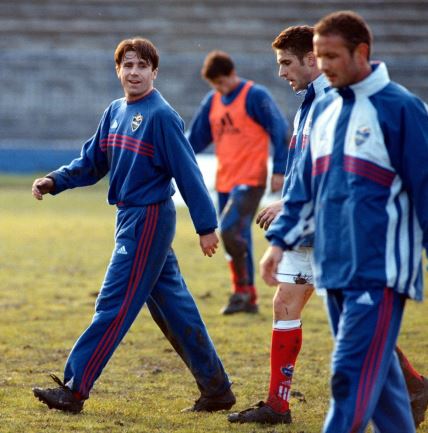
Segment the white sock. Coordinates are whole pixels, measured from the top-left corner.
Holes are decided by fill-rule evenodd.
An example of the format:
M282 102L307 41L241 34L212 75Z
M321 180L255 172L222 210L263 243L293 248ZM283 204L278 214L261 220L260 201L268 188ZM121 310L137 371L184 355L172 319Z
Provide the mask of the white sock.
M273 325L273 329L280 329L284 330L295 329L301 327L301 322L300 318L295 320L290 320L286 321L282 320L274 321Z

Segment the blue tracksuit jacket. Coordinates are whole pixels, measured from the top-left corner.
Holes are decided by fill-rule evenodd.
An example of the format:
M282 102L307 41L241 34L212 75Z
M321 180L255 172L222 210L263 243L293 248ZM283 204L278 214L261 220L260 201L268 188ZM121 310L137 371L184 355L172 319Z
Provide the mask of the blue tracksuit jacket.
M315 105L318 100L323 97L330 87L328 81L325 76L322 74L310 83L305 91L305 96L294 118L293 127L293 132L288 149L287 162L285 172L285 177L282 194L282 197L285 197L288 190L295 180L300 160L303 158L304 152L303 152L309 141L310 130L312 126L312 118ZM313 247L313 233L301 241L300 246L309 247Z
M309 145L298 170L298 178L287 192L283 213L272 224L267 234L271 243L286 249L298 245L304 235L315 231L315 285L320 288L344 288L369 289L373 287L389 287L397 292L418 300L422 299L421 249L428 246L428 115L426 105L403 87L390 81L385 64L373 64L373 72L361 82L342 89L330 91L315 107Z
M127 103L124 98L113 101L103 115L95 135L84 144L80 156L69 164L48 175L55 180L55 195L64 190L94 184L110 171L110 183L107 202L121 206L144 206L164 201L172 196L175 191L172 181L173 177L188 207L197 232L202 235L211 232L217 227L215 209L207 191L192 149L184 135L184 121L155 88L151 93L144 98L133 103Z

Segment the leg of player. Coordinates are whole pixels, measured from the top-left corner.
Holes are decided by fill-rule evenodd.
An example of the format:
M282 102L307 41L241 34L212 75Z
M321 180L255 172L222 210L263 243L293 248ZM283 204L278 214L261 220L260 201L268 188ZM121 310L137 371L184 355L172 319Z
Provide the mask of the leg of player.
M301 348L302 342L301 312L315 289L307 282L312 282L312 271L310 261L310 249L302 249L300 252L286 252L277 270L283 275L277 274L278 279L287 281L281 283L278 287L273 300L273 316L274 316L270 357L271 363L271 371L269 391L266 402L259 402L255 407L247 409L241 412L229 415L228 420L232 422L238 422L242 423L253 422L270 424L291 423L291 413L289 407L289 400L291 392L291 383L297 358Z
M226 258L230 270L231 288L231 294L227 305L221 309L221 314L232 314L252 309L253 307L249 304L250 297L248 293L248 274L246 265L248 258L246 255L247 248L245 244L245 238L241 236L238 223L240 216L237 205L236 194L236 190L229 193L218 193L218 203L220 218L220 231L222 242L226 252Z
M228 257L232 283L232 294L227 305L221 310L222 314L232 314L240 312L254 313L258 313L257 298L257 293L254 284L254 269L252 261L252 251L251 224L264 190L263 188L241 185L234 188L228 195L227 202L220 206L221 212L221 219L220 230L222 241Z
M281 283L278 287L274 299L274 318L272 334L271 353L271 372L269 392L267 403L277 413L285 414L289 409L289 401L291 389L291 385L295 364L302 345L302 332L301 313L303 309L313 292L313 286L309 284L301 284Z
M147 305L153 318L168 340L187 366L194 377L201 395L188 410L195 411L208 411L229 410L235 403L235 397L231 389L231 384L192 296L188 289L184 280L180 273L178 263L173 251L171 249L160 276L147 301Z
M396 350L400 366L404 376L411 404L412 412L416 428L424 421L428 403L428 379L423 376L418 372L416 370L398 346L397 345Z
M80 412L94 384L135 319L150 293L161 271L174 236L175 228L175 211L172 199L159 204L150 205L144 208L134 207L118 209L116 227L115 246L107 272L96 302L95 313L91 323L78 339L68 357L64 371L64 384L58 378L52 377L59 386L55 388L33 388L34 396L51 408L72 412Z
M392 433L411 433L415 432L404 381L394 349L399 332L405 301L405 297L385 287L385 289L367 291L354 289L348 290L327 290L327 304L330 321L335 341L335 347L332 357L331 398L329 411L324 424L323 433L352 432L363 432L372 418L378 431Z
M390 414L400 413L402 408L403 404L408 405L407 396L405 395L397 395L397 389L404 389L405 385L398 358L395 351L384 387L377 403L375 412L373 416L373 429L374 433L391 432L397 431L401 432L408 431L404 425L400 426L399 421L393 416ZM406 399L405 403L402 402Z

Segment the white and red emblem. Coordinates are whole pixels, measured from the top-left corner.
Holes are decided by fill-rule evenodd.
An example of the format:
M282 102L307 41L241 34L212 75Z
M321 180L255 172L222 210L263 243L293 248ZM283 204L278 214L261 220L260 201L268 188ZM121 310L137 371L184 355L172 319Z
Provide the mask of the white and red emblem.
M144 119L142 114L138 113L134 115L132 119L131 126L132 132L135 132L139 127Z

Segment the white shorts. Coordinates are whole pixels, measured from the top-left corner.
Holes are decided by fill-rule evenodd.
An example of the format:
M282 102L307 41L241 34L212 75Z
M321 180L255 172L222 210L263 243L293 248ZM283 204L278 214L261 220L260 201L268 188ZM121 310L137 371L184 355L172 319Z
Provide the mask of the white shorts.
M313 247L301 247L295 250L284 251L281 262L279 263L276 276L277 280L281 283L304 284L313 284L313 262L312 255Z

